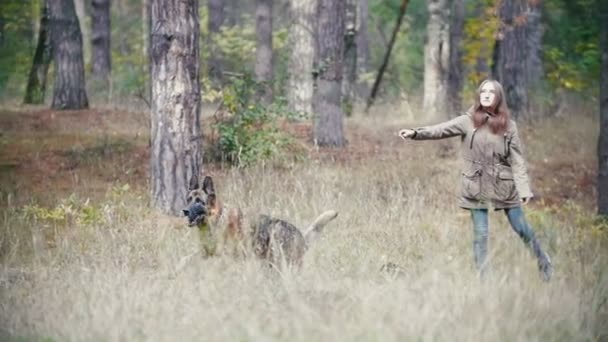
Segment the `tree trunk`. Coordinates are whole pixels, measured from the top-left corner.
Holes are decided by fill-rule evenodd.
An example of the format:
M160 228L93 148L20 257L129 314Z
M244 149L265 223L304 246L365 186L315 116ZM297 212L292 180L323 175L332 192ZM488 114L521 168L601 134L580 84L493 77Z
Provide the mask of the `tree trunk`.
M528 1L528 8L526 21L528 58L527 59L527 82L528 87L534 87L539 85L543 75L542 48L543 27L541 18L542 10L542 6L541 1L536 0L534 1Z
M104 84L106 88L109 84L111 69L110 25L110 0L92 0L92 73L94 78Z
M49 8L49 28L51 36L55 73L54 90L52 105L52 109L80 109L88 107L88 101L85 88L85 80L82 45L82 37L78 20L74 7L73 0L54 0L48 2Z
M43 0L42 4L37 46L29 76L24 103L29 104L40 104L44 103L46 88L46 84L48 69L52 59L52 49L50 39L48 32L48 7L47 0Z
M358 24L356 40L357 52L357 75L362 75L368 72L370 60L370 54L368 25L369 13L368 0L359 0L357 20ZM361 80L358 76L357 95L362 98L367 98L369 91L369 87L367 81Z
M341 91L343 67L345 22L344 18L345 12L345 0L319 0L317 11L318 24L317 29L315 59L315 70L316 74L313 98L314 125L313 130L315 144L322 146L336 146L340 147L345 145Z
M494 61L495 77L503 86L507 103L514 118L523 118L527 117L528 108L527 83L527 60L528 56L526 28L525 21L525 13L527 0L503 0L498 10L500 22L502 23L499 31L499 41L496 42L497 45L494 56Z
M262 101L267 104L272 102L273 57L272 42L272 10L273 0L256 0L256 52L255 71L256 81L262 84L259 95Z
M447 102L448 98L447 93L448 89L447 85L450 59L450 39L449 16L450 8L447 0L427 0L429 16L427 27L427 42L425 46L425 54L424 87L423 110L429 117L443 118L447 118Z
M356 29L357 13L357 8L358 0L345 0L346 2L345 16L344 57L344 65L342 85L342 103L346 116L352 115L354 96L354 90L357 78L357 54L356 37L357 33Z
M171 0L152 0L152 106L151 129L151 193L152 205L166 213L179 215L185 204L190 179L199 175L202 165L202 142L200 122L199 42L198 0L177 1Z
M82 41L86 42L83 46L83 59L86 66L91 60L91 48L88 44L90 41L91 34L90 33L90 26L88 25L87 14L86 0L74 0L74 4L82 36Z
M290 109L296 111L307 113L312 113L313 79L313 67L315 40L316 12L317 0L293 0L291 8L291 17L292 23L289 27L289 44L290 48L289 65L289 77L287 91L287 96Z
M605 216L608 215L608 4L604 2L600 4L600 52L601 56L600 85L600 99L599 103L600 121L600 128L598 146L598 159L599 163L597 188L598 198L598 213Z
M142 96L145 102L149 105L149 101L151 101L151 70L151 38L151 0L142 0L142 15L143 49L142 53L143 61L142 63L143 67L142 73L144 74L144 78L145 82L144 87L144 93Z
M452 5L450 29L450 49L447 87L448 85L448 113L451 115L462 112L462 98L461 94L464 85L463 76L462 51L461 44L463 36L465 11L464 0L454 0Z
M209 14L208 25L209 38L207 41L208 47L210 51L208 62L208 71L210 79L215 83L221 84L223 77L223 72L221 52L215 41L220 32L220 31L225 19L224 6L224 0L207 0L208 16Z

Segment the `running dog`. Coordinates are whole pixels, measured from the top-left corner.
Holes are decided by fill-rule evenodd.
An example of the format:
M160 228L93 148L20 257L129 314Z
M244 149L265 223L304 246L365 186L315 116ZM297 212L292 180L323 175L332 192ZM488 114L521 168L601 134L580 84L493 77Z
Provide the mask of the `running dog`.
M244 230L242 215L240 209L232 209L225 213L221 204L217 198L212 178L206 175L201 188L195 178L190 185L190 191L187 197L187 207L182 211L188 219L188 226L197 226L200 231L202 244L204 253L209 256L214 255L219 251L240 255L247 255L251 253L275 266L301 266L304 254L317 235L322 232L324 226L337 217L338 213L332 210L326 211L320 215L305 229L301 231L291 223L265 215L261 215L249 225L248 231Z

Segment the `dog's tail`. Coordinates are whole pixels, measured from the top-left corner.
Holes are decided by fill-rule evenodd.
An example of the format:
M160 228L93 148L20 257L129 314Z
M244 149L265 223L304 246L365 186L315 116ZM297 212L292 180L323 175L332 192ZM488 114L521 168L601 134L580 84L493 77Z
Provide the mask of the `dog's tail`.
M338 212L332 210L328 210L323 213L316 218L303 232L307 244L310 244L323 229L326 224L327 224L338 216Z

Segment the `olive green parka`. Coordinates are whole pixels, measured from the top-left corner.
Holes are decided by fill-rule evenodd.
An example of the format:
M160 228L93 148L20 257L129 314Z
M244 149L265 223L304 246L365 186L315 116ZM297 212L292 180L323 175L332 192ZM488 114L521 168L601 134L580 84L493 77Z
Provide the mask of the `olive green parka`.
M480 209L492 207L496 209L512 208L520 206L521 199L534 196L530 189L526 165L522 155L522 147L515 122L511 120L505 133L501 135L493 134L486 123L475 130L472 114L466 113L451 120L435 125L413 129L416 133L411 139L418 140L441 139L457 136L461 137L461 152L464 162L461 178L461 190L459 202L460 207L468 209Z

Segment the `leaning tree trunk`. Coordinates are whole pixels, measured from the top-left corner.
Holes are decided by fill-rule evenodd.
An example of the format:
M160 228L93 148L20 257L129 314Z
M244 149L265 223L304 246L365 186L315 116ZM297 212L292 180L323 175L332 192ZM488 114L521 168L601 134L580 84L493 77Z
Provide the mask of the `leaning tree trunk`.
M80 109L88 107L88 101L85 88L85 81L82 44L82 38L79 24L74 7L73 0L54 0L48 2L49 6L49 27L51 38L53 53L55 76L53 101L51 107L54 109Z
M600 129L598 147L598 159L599 163L597 189L598 195L598 213L605 216L608 215L608 5L605 1L600 7L600 48L601 60L600 83L600 99L599 103L600 121Z
M526 118L528 111L527 80L527 60L528 56L525 13L527 6L527 0L503 0L498 11L501 26L499 30L499 38L496 43L495 52L493 57L494 61L493 72L495 77L503 86L507 103L514 118Z
M356 29L357 13L357 8L358 0L346 0L345 22L344 51L344 65L342 85L342 100L343 106L346 116L352 115L354 96L354 90L357 78L357 52L356 39L357 33Z
M91 46L87 44L90 40L90 27L87 22L87 8L86 4L87 0L74 0L74 4L80 27L83 42L87 42L83 46L83 59L86 66L91 60ZM52 0L50 1L56 1Z
M27 104L40 104L44 102L46 90L46 84L48 69L52 59L52 49L50 39L48 32L48 7L47 0L43 0L42 5L37 46L34 56L33 61L28 80L24 102Z
M208 37L207 42L209 50L208 69L209 76L212 81L221 84L223 76L222 74L223 70L221 52L219 47L216 42L217 39L225 19L224 0L208 0L207 5L209 18L208 19Z
M106 87L109 85L111 70L110 28L110 0L92 0L92 74L95 79Z
M166 213L178 215L185 204L190 179L199 175L202 165L202 142L200 122L199 42L198 0L177 1L173 0L153 0L151 8L152 14L152 106L151 129L151 195L152 205Z
M341 89L343 68L344 42L345 20L345 0L319 0L317 11L318 24L317 29L315 60L316 77L313 98L314 125L313 130L315 144L322 146L336 146L340 147L345 145Z
M448 77L450 57L449 5L447 0L427 0L429 16L427 27L427 42L425 46L424 61L425 61L424 76L424 86L423 109L428 117L432 117L443 118L447 117L447 105Z
M268 103L272 102L273 57L272 42L272 16L273 0L256 0L256 54L255 69L256 81L261 83L261 88L259 94L261 99L264 103Z
M450 28L450 41L449 45L450 49L447 88L447 96L448 114L453 115L462 111L462 98L461 93L464 85L461 42L462 40L464 27L465 7L464 0L454 0L452 6Z
M291 3L290 14L292 23L289 27L289 73L288 86L286 91L290 109L296 111L303 112L308 114L312 112L313 80L313 66L315 39L314 35L316 23L316 10L317 0L293 0Z
M357 87L357 95L362 98L366 98L369 92L369 87L366 80L362 80L359 76L368 72L370 57L368 23L369 11L368 0L359 0L357 12L357 21L358 23L356 39L357 53L357 76L358 82Z

